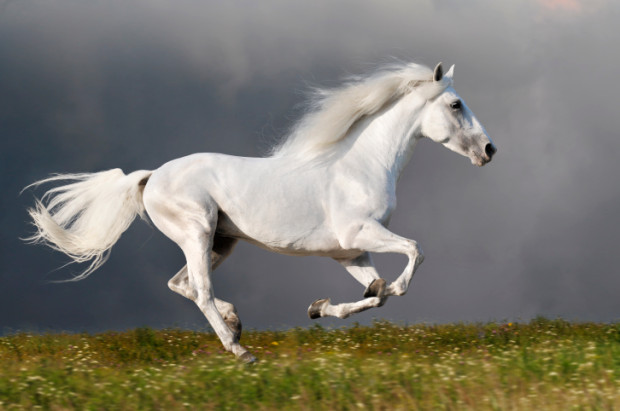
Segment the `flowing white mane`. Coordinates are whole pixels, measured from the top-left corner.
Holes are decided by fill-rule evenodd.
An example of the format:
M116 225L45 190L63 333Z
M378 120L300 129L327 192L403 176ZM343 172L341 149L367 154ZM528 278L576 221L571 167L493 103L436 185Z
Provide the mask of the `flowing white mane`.
M445 77L439 82L432 82L433 70L427 67L413 63L399 63L383 67L366 77L351 77L342 86L332 89L315 88L309 99L307 113L294 125L290 134L278 145L274 147L271 153L271 157L292 157L299 160L310 160L327 152L346 137L352 126L362 117L374 114L380 110L387 104L401 97L412 90L424 86L425 93L429 99L437 95L450 85L451 81Z

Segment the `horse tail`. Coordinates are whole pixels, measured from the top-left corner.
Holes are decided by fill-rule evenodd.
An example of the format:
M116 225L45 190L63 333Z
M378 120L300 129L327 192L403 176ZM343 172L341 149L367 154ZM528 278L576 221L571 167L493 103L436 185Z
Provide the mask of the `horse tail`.
M85 270L68 281L77 281L85 278L102 265L107 259L111 248L128 228L138 214L144 220L145 211L142 199L143 190L152 171L141 170L125 175L119 168L95 173L60 174L38 181L25 188L34 187L46 183L67 180L71 182L46 191L41 200L36 199L35 207L28 210L37 232L24 240L33 243L41 243L66 254L76 263L91 262Z

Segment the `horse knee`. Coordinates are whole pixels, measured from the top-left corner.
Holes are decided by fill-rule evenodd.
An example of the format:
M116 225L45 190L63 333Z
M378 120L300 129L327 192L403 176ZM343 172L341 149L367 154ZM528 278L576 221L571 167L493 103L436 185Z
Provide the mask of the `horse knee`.
M410 258L415 262L416 266L420 264L424 261L424 254L421 247L419 245L415 240L409 240L410 244L411 251L410 254Z

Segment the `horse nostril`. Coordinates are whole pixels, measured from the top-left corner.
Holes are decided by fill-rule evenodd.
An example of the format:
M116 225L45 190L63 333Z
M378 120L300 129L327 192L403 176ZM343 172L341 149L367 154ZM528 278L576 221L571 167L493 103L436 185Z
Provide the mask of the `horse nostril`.
M497 149L493 145L492 143L488 143L485 147L485 152L489 159L497 152Z

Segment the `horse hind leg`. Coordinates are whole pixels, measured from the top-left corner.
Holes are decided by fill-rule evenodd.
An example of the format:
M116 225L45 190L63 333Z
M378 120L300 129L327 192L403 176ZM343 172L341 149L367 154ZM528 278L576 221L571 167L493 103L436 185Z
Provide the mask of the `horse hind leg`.
M233 333L236 340L238 341L241 339L242 329L242 324L238 316L236 309L233 304L216 298L215 299L216 308L222 316L225 322L228 327Z
M213 271L218 268L221 264L232 252L238 240L233 238L219 236L216 234L213 240L213 247L211 251L211 270ZM173 276L168 282L168 287L173 291L193 301L190 285L188 279L187 264L182 269Z
M189 279L188 275L187 266L186 264L182 269L173 276L168 282L168 287L173 291L193 301L195 296L194 297L193 291L189 284Z
M215 298L216 307L228 327L233 333L236 339L240 341L242 330L242 324L238 316L236 309L233 304L217 298ZM238 240L231 238L215 235L213 247L211 253L211 260L212 270L215 270L231 253ZM168 287L173 291L193 301L194 295L189 283L189 278L187 266L185 266L169 280Z
M223 318L228 327L233 333L236 339L240 341L242 330L242 324L238 316L236 309L233 304L217 298L214 298L217 310ZM193 301L194 301L194 296L193 289L190 287L187 266L184 266L168 283L168 287L173 291Z
M218 310L213 291L211 279L212 265L212 253L218 214L217 204L210 198L202 196L196 198L190 193L180 193L173 197L161 197L156 191L151 195L147 195L144 202L148 213L155 226L181 247L187 262L187 287L180 286L183 275L180 271L173 282L184 295L196 303L205 316L226 350L231 352L244 362L252 362L256 359L240 344L236 334L231 330Z
M186 256L189 282L195 294L195 302L201 310L218 336L226 350L231 352L244 362L254 362L255 358L244 347L240 345L236 334L231 330L218 310L214 295L210 276L211 270L210 262L211 258L210 254L212 243L212 237L208 231L199 237L198 235L194 242L185 242L182 248Z

